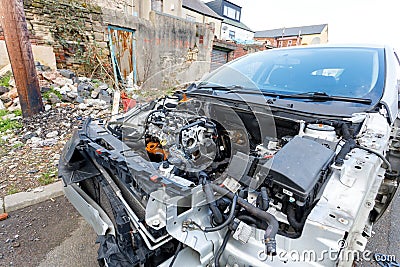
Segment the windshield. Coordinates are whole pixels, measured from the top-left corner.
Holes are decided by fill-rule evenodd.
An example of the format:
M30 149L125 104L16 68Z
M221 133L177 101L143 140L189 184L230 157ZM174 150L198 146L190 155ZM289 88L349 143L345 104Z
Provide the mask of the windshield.
M384 81L383 77L384 71L383 49L371 48L322 47L310 47L308 48L275 49L249 55L226 65L212 73L205 79L203 84L213 84L226 87L239 86L245 89L256 89L266 92L289 94L296 94L310 92L320 92L329 95L358 98L369 98L374 103L378 102L383 93Z

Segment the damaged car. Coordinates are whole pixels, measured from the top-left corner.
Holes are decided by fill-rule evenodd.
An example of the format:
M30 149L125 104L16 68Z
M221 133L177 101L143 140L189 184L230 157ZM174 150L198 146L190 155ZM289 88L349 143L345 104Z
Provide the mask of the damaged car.
M360 260L374 226L395 196L399 182L399 156L400 134L398 127L398 85L396 69L399 63L394 51L386 46L340 45L322 45L274 49L247 55L225 65L183 90L136 107L125 114L108 120L85 120L65 146L59 164L59 176L63 180L65 195L97 233L99 266L352 266Z

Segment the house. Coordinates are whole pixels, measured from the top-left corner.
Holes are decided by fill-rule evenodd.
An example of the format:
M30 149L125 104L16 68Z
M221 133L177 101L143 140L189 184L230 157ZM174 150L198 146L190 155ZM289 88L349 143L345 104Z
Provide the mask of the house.
M206 5L223 18L221 29L221 40L232 40L240 43L248 41L252 41L254 36L254 31L253 31L243 23L241 21L241 13L242 7L239 6L229 1L225 0L216 0L206 3Z
M182 0L182 17L190 21L195 22L206 24L214 23L214 33L216 38L221 40L221 29L223 18L207 6L206 4L199 0Z
M254 41L260 41L272 46L277 47L283 47L303 45L314 44L322 44L328 42L328 24L320 24L318 25L314 25L298 27L284 28L260 31L255 32L254 37Z

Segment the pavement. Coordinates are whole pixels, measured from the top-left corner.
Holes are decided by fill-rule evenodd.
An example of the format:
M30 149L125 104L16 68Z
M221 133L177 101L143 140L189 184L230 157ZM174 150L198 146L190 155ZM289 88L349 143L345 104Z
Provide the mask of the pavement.
M2 209L0 213L6 212L7 213L30 206L36 204L40 203L46 200L58 197L63 195L63 185L61 181L48 185L36 188L31 191L27 192L21 192L14 194L5 196L4 199L0 197L0 202Z
M47 267L52 267L56 266L93 267L99 266L97 262L97 252L98 246L95 242L97 236L90 226L89 226L65 197L62 196L14 211L9 213L9 218L0 222L0 266Z

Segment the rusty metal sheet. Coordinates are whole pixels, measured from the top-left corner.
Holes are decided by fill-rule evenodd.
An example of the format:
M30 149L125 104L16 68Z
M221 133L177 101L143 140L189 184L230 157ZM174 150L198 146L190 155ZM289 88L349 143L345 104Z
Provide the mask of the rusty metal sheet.
M109 26L109 32L111 51L114 66L114 70L116 78L123 83L127 84L130 74L133 81L135 85L137 80L136 76L136 72L135 37L135 31L133 30L113 26Z

